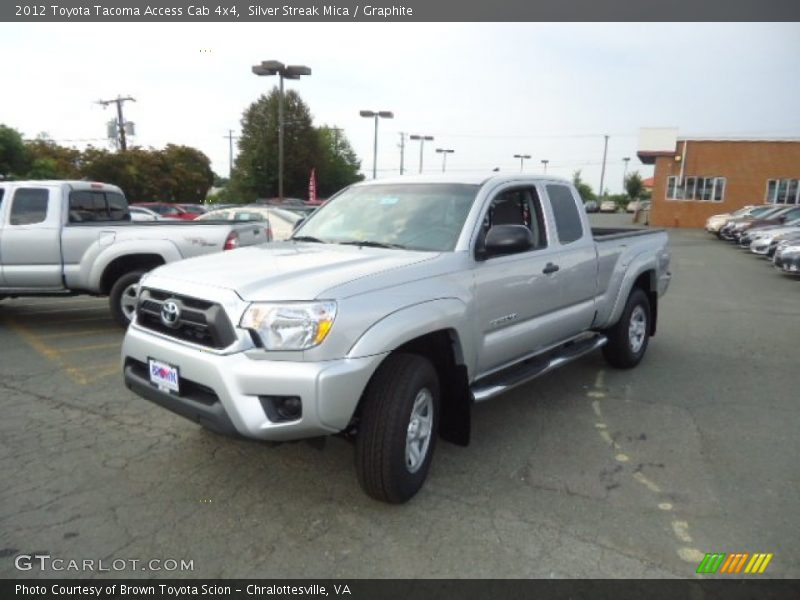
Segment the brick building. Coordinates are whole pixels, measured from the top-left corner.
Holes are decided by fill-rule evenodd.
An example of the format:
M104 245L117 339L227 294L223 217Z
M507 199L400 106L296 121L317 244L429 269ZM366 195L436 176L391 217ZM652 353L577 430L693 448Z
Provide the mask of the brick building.
M658 226L700 228L711 215L733 211L746 205L767 203L800 204L800 139L729 139L679 138L675 137L667 148L640 150L637 154L642 163L655 166L654 170L650 224Z

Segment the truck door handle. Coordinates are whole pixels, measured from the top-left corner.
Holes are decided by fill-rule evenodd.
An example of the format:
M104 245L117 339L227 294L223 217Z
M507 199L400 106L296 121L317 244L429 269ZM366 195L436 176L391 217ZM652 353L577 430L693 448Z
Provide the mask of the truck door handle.
M555 272L559 270L559 266L553 263L547 263L542 272L545 274L550 274Z

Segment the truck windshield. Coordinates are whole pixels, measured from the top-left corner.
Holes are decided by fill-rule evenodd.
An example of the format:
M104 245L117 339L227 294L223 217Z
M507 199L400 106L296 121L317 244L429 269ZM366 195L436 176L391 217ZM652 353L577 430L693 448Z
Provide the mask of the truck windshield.
M336 243L430 251L453 251L467 215L475 199L479 186L466 184L424 183L382 184L354 186L329 201L312 215L297 231L293 238L314 238L325 243Z

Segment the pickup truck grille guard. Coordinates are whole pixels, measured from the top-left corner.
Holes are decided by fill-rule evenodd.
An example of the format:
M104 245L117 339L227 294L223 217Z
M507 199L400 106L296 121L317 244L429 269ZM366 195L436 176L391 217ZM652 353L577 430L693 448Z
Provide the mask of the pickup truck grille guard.
M216 349L226 348L237 339L234 329L223 308L218 304L194 298L173 294L159 290L145 288L141 291L136 313L138 325L142 327L169 337ZM163 306L169 299L179 306L179 317L173 325L165 324L161 316Z

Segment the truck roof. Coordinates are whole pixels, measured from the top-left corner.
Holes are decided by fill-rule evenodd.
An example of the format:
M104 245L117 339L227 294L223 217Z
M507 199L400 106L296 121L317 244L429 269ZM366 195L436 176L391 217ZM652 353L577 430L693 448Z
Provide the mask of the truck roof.
M354 185L388 184L413 183L440 183L482 185L489 182L503 183L523 180L527 182L532 181L556 181L562 183L570 183L566 179L548 175L522 172L524 173L494 174L489 175L485 174L442 173L430 175L404 175L364 181Z
M119 190L119 187L113 184L99 182L87 180L11 180L7 181L0 181L0 185L27 186L33 185L44 186L55 186L68 185L74 189L102 189L107 188Z

